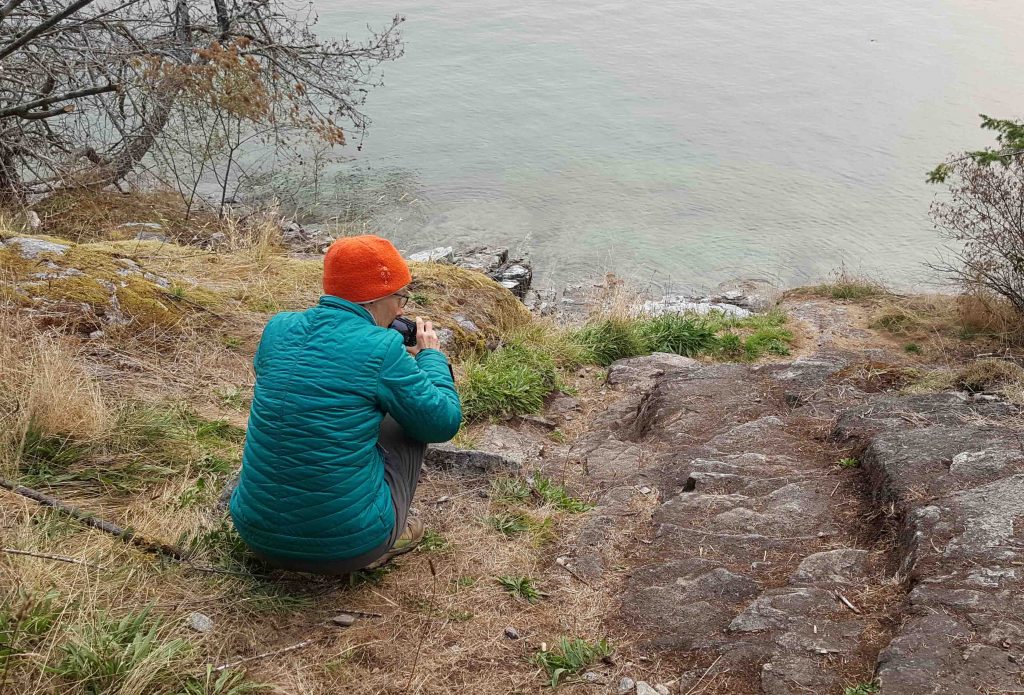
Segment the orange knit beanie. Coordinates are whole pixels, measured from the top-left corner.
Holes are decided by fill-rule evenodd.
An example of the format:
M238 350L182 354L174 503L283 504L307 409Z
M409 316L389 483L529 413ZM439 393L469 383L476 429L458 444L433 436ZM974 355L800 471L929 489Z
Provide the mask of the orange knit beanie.
M325 293L356 303L370 302L392 294L410 283L412 279L407 263L388 240L372 235L342 237L333 242L326 253L324 261L323 286Z

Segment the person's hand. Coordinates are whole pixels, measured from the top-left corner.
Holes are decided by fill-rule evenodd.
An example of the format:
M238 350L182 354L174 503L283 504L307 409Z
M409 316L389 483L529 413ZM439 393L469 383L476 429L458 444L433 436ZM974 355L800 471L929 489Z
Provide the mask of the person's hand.
M420 317L416 317L417 331L417 342L416 346L407 348L408 352L414 356L424 349L433 349L440 350L440 340L431 321L425 321Z

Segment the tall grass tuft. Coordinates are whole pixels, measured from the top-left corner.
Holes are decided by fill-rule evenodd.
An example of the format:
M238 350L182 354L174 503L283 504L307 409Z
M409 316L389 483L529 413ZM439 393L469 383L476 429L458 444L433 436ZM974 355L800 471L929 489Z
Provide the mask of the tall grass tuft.
M186 658L190 645L185 639L165 639L160 619L151 618L148 608L136 613L129 613L119 619L100 614L96 622L83 628L61 647L63 657L53 669L58 676L77 685L90 695L111 692L146 692L159 689L156 685L176 670L176 666Z
M534 347L512 343L493 352L472 358L465 365L465 376L461 385L463 414L469 419L496 415L527 414L537 413L542 410L545 397L556 387L558 374L554 360L550 355Z

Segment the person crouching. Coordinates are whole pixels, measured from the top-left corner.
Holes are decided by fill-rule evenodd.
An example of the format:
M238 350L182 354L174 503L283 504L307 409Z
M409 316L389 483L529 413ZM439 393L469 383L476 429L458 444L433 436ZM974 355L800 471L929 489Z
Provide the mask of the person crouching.
M423 523L409 515L427 443L448 441L459 431L462 410L450 367L431 322L417 318L416 347L405 347L401 333L387 328L404 311L412 278L407 264L391 243L374 235L339 238L328 250L324 259L323 294L317 305L304 311L279 313L266 325L254 359L256 379L239 481L229 508L238 533L257 557L272 567L334 576L381 564L417 546L424 534Z

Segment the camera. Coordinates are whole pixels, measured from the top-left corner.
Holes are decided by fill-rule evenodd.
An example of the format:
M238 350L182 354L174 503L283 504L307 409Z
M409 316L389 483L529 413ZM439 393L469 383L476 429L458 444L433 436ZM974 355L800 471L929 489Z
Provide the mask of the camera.
M404 345L408 347L414 347L417 343L417 326L416 322L402 317L398 317L390 324L389 328L396 330L402 334Z

